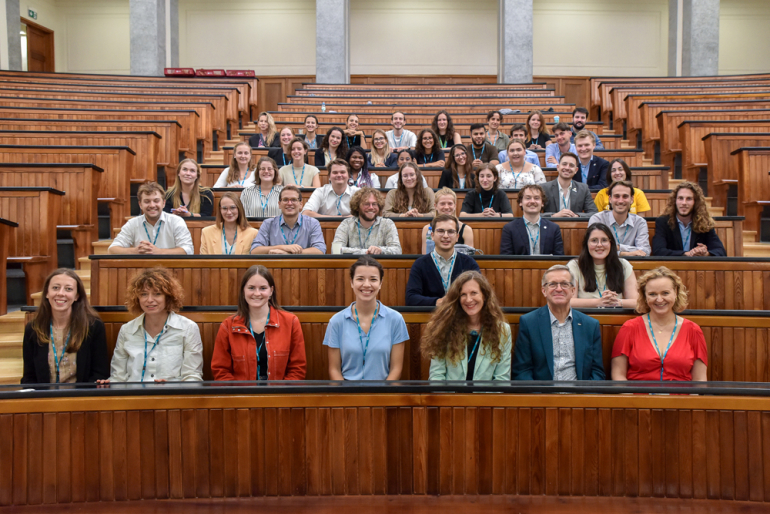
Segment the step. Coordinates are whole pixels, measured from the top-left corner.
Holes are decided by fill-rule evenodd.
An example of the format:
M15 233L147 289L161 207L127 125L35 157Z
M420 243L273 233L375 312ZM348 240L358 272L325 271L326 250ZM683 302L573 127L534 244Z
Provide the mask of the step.
M91 264L91 260L87 257L83 257L79 259L80 267L79 272L88 272L90 277Z
M742 231L743 235L743 240L744 244L749 243L759 242L758 239L758 235L757 231L748 230L744 230Z
M93 247L93 251L95 255L107 255L109 246L112 244L112 240L99 240L99 241L92 243Z
M0 334L0 359L22 359L22 355L23 337L24 335L23 330L21 332L9 334Z
M744 257L752 257L756 258L765 257L770 257L770 243L752 242L744 242L743 247Z
M25 324L25 314L21 311L18 311L1 316L0 317L0 334L4 334L23 333Z
M21 358L0 358L0 384L19 384L21 378L23 373L23 362Z

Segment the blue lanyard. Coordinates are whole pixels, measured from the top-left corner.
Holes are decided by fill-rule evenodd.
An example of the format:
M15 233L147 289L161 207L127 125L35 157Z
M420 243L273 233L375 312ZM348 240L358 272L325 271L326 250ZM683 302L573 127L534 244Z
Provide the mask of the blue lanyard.
M286 245L294 244L299 234L301 227L301 215L297 217L296 228L297 230L292 239L291 242L289 242L284 231L283 226L283 215L281 215L279 219L279 227L284 241ZM290 235L293 230L294 229L290 229Z
M264 332L265 336L263 341L261 345L256 348L257 368L256 375L259 380L259 360L260 360L259 356L260 352L266 341L266 328L269 323L270 319L270 311L268 307L268 314L266 319ZM257 341L252 327L251 320L249 320L249 329L255 341L255 346Z
M374 224L368 228L366 239L362 242L361 229L360 220L356 221L358 231L359 243L359 247L362 248L367 249L368 247L368 243L373 227L374 229Z
M236 243L238 231L238 227L236 226L235 234L234 239L232 245L228 245L228 242L226 238L225 228L223 223L222 231L222 235L224 242L224 249L226 255L231 255L233 252Z
M448 291L449 287L451 283L451 278L457 254L455 251L450 262L450 266L446 277L446 279L441 271L435 250L431 254L431 255L439 273L441 277L443 287L445 292Z
M479 343L481 339L481 334L480 331L477 335L472 351L468 354L468 361L470 364L470 362L478 347Z
M405 135L405 131L404 133L403 131L398 141L398 143L396 143L395 134L393 131L392 136L394 144L394 148L400 148L401 146L402 141Z
M302 187L302 182L304 178L305 168L306 165L303 162L301 177L299 183L296 178L296 174L292 161L292 172L295 183L296 184L301 187Z
M50 327L50 338L55 362L56 372L56 383L59 383L60 379L60 373L59 371L61 362L58 358L57 351L54 339L53 325L51 322ZM71 334L71 330L70 330L65 341L62 351L62 360L63 358L69 343Z
M475 147L472 143L471 146L474 159L475 160L477 159L475 151ZM480 157L483 156L484 146L484 144L482 144L482 147L480 151Z
M479 193L479 197L482 209L482 212L485 208L484 207L484 204L481 193ZM492 204L496 195L493 194L490 200L490 202L488 208L492 208Z
M311 149L316 149L317 142L315 138L313 138L310 140L306 139L308 138L306 136L305 141L308 145L308 148Z
M540 233L540 227L538 223L538 226L537 237L533 239L530 229L529 225L527 225L525 220L525 223L528 235L532 245L531 250L531 254L535 256L535 251L538 250L538 245Z
M524 165L523 167L522 165L522 169L519 173L515 173L512 168L512 165L509 163L510 170L512 174L513 178L513 189L518 189L517 185L518 179L518 178L523 172Z
M157 229L155 231L155 237L152 241L152 244L155 245L159 236L160 231L162 226L162 221L161 219L158 223ZM151 238L152 239L147 229L146 220L143 224L144 229L148 238L148 242Z
M336 203L337 216L341 216L341 205L342 199L345 193L343 191L343 194L338 196L334 193L337 198Z
M157 336L152 347L148 353L147 349L148 339L148 334L145 328L143 326L145 339L144 352L144 360L142 369L141 380L143 383L146 370L147 361L148 355L150 355L158 344L166 329L166 324L169 322L167 317L166 323L161 331Z
M364 334L361 328L360 322L355 303L354 304L354 309L359 336L359 339L361 344L363 353L363 357L362 370L365 365L366 354L369 346L370 339L376 319L378 313L380 309L380 303L378 300L377 306L373 314L372 320L369 329L368 333L366 333L366 343L364 343Z
M486 132L487 140L489 142L494 146L499 137L499 130L496 136L494 141L489 141L489 131Z
M687 234L687 238L683 240L683 249L685 252L689 250L688 246L691 237L692 229L692 225L690 225L690 226L686 228L685 233ZM680 237L681 235L681 230L680 232Z
M616 240L618 245L623 244L621 240L618 235L615 224L612 224L612 229L615 235ZM624 232L623 240L625 240L625 238L630 227L630 225L626 225Z
M274 185L265 197L265 201L262 201L262 196L263 198L261 187L260 185L257 185L257 189L260 203L262 208L262 215L265 216L270 196L274 193Z
M250 172L248 169L243 179L237 182L241 186L243 186L248 177L250 173Z
M560 196L562 200L562 204L564 209L569 209L570 202L569 198L570 194L570 190L572 186L572 182L571 181L567 189L567 193L568 193L566 197L565 197L560 190Z
M346 139L348 146L348 148L352 148L353 146L350 141L349 137L347 136L346 135ZM355 140L355 135L354 138ZM403 135L402 136L403 138Z
M661 360L661 367L660 380L663 381L664 365L664 360L670 348L675 336L678 323L678 317L675 317L675 325L669 341L668 345L666 349L662 355L660 353L651 323L649 312L647 317L649 328L655 345L656 353L657 351Z
M290 158L289 162L287 162L285 152L282 156L283 166L284 164L284 166L289 164L293 162L292 161Z
M427 164L432 162L433 160L433 155L431 152L430 156L430 160L428 160L428 156L426 153L424 156L424 163Z

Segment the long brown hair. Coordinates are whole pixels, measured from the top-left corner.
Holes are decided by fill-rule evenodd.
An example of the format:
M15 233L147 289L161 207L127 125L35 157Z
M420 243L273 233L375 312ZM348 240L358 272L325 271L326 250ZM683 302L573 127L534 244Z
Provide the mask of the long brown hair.
M84 339L88 337L90 326L99 316L89 303L83 283L79 276L72 269L60 268L55 270L46 278L43 289L43 296L40 304L31 323L40 345L48 345L50 341L50 328L52 321L52 312L50 303L47 297L48 288L52 279L59 275L64 275L75 280L78 298L73 304L69 322L70 342L67 348L67 353L74 353L78 351Z
M240 169L239 164L236 159L236 153L237 149L241 146L248 146L250 154L251 152L251 147L248 142L244 141L238 143L234 146L233 151L231 162L229 167L229 171L227 177L227 184L237 182L240 173ZM248 177L249 172L253 170L253 162L254 158L252 153L251 157L247 166L246 175Z
M423 334L420 350L423 356L430 358L444 359L454 364L458 363L465 355L469 318L460 303L460 296L463 286L471 280L477 283L484 299L484 305L480 313L482 341L481 348L492 357L493 362L499 362L502 357L501 339L506 322L493 289L485 277L476 271L466 271L457 277L450 287L441 305L436 308Z
M220 199L219 203L219 207L216 212L216 226L221 229L224 223L221 207L221 202L226 198L233 201L238 211L238 216L236 220L236 226L242 230L249 228L249 224L246 217L245 210L239 196L232 192L225 192Z
M664 214L668 216L668 222L669 226L672 230L676 230L676 217L677 213L676 204L676 198L680 189L688 189L693 192L694 198L694 203L692 211L692 223L693 231L697 233L706 233L715 227L715 223L709 212L704 195L701 188L696 183L685 181L677 185L670 195Z
M451 170L452 180L452 188L456 189L460 188L458 165L455 159L455 150L458 149L464 152L466 156L466 163L463 167L466 175L466 189L469 189L474 183L473 167L465 145L461 144L454 144L448 153L446 163L446 167Z
M256 275L259 275L265 279L273 290L273 292L268 301L269 307L279 310L282 310L276 300L275 280L269 270L265 266L259 265L252 265L246 272L242 278L238 293L238 301L237 316L242 318L245 321L249 320L249 307L245 297L244 290L248 281Z
M408 204L409 200L407 191L403 181L402 173L405 168L411 168L415 171L417 178L413 200L413 207L417 209L419 213L428 213L432 208L431 203L423 185L423 176L417 164L413 162L406 162L401 165L398 172L399 176L393 204L393 212L400 213L405 213L408 209Z
M187 158L181 161L178 165L176 171L176 179L174 184L166 193L166 199L172 198L172 203L174 208L178 208L182 203L182 190L179 178L179 173L182 166L186 163L192 163L196 166L197 175L190 198L190 202L187 206L190 213L200 213L202 200L202 192L210 191L210 189L200 185L201 171L199 164L195 160Z

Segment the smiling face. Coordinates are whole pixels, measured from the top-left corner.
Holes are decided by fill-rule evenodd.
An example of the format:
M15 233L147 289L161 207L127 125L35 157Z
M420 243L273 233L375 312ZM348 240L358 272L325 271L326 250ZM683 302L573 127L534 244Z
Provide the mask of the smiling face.
M575 112L573 116L573 126L576 131L582 130L585 126L587 118L586 114L579 112Z
M404 151L399 153L397 163L399 166L404 163L408 162L412 162L412 160L411 156L408 152Z
M543 205L543 200L540 194L536 189L527 188L524 193L520 204L523 212L530 215L539 215Z
M605 260L608 256L611 249L611 241L608 235L602 229L594 229L589 233L587 244L589 254L593 259L595 264L603 264Z
M359 214L361 219L367 222L374 221L379 214L379 205L375 196L373 194L368 197L362 199L359 208Z
M456 202L453 197L447 194L445 194L437 198L436 205L436 210L438 214L456 215Z
M435 230L433 232L433 239L437 249L444 251L449 251L453 249L459 238L457 230L457 225L452 221L443 221L436 224Z
M475 280L471 279L466 282L462 287L460 293L460 304L464 312L472 319L480 315L480 313L484 306L485 301L479 285Z
M611 172L610 170L612 181L619 181L627 179L625 170L620 162L614 162L611 167Z
M568 306L574 294L575 288L571 283L571 276L569 270L555 270L550 272L546 276L546 283L541 290L549 306L558 307L564 307Z
M358 116L352 115L348 117L347 122L347 128L355 130L357 130L357 129L359 125L359 121Z
M581 160L586 160L591 158L595 147L595 143L593 141L589 136L584 138L576 139L575 141L575 145L578 155Z
M223 220L227 223L235 223L238 218L238 209L235 203L231 198L223 197L220 201L219 208L221 212Z
M250 163L251 159L251 148L247 145L238 145L235 149L235 157L236 161L239 165L246 166Z
M165 294L157 290L145 287L145 289L139 293L139 305L142 311L147 315L151 315L166 312L166 298Z
M426 154L432 153L435 142L433 135L429 132L423 132L421 139L422 144Z
M350 155L349 163L352 169L357 172L361 170L363 166L365 161L365 156L360 153L356 151Z
M198 178L198 167L193 163L188 161L182 164L178 172L178 178L180 182L183 187L192 187Z
M488 122L489 128L492 130L496 130L500 127L501 121L499 113L495 113L489 118Z
M59 274L51 278L46 294L46 297L51 307L52 313L60 314L68 316L71 314L72 305L78 300L77 283L75 279L63 274Z
M467 162L467 153L464 148L457 147L453 151L453 157L455 162L460 166L464 166Z
M512 142L508 147L508 154L509 160L513 163L520 163L524 158L526 150L522 144L518 142Z
M445 114L442 113L438 115L437 120L437 127L442 131L446 130L446 129L448 125L448 120Z
M273 183L276 173L276 171L271 162L260 162L258 171L261 182Z
M160 192L155 191L150 194L143 194L139 199L139 205L140 209L148 221L152 224L160 217L164 204L164 199Z
M346 185L348 181L349 177L348 171L346 167L342 165L336 164L338 165L332 165L329 174L329 180L332 185Z
M408 189L414 189L417 184L417 174L412 167L404 167L401 172L401 179L404 185Z
M279 208L284 216L285 217L293 218L295 216L299 213L302 206L301 201L297 192L292 190L283 190L280 195L279 204Z
M267 116L263 115L258 118L257 126L261 132L265 132L268 130L269 126Z
M304 145L300 142L294 142L291 146L291 155L293 160L298 161L303 161L306 153Z
M577 171L578 165L574 158L570 156L562 158L557 166L557 171L560 177L565 180L571 180Z
M624 214L629 211L633 201L633 197L631 189L625 186L620 185L616 185L612 190L610 201L612 209L616 214Z
M358 266L350 283L357 301L365 302L375 300L382 286L379 269L373 266Z
M479 172L478 176L478 180L481 186L485 190L491 190L495 183L496 179L493 173L490 169L484 169Z
M405 118L403 114L404 113L397 112L392 115L392 125L395 130L399 130L403 128L405 124Z
M513 139L517 139L526 140L526 135L525 131L521 129L517 129L512 132L511 137Z
M557 143L561 146L566 145L570 141L572 132L558 129L554 131L555 138Z
M676 206L677 212L680 216L685 218L691 215L695 202L695 195L690 189L682 188L677 192L676 199Z
M305 121L304 125L305 127L306 132L310 133L314 133L317 129L317 123L316 119L312 117L308 117Z
M529 126L532 131L539 131L542 125L542 121L539 114L535 114L530 118L529 122Z
M383 149L386 145L387 141L386 137L381 133L377 133L373 135L373 137L372 141L375 148L379 150Z
M285 128L281 130L280 137L281 145L286 146L290 143L294 136L290 128Z
M676 302L677 294L675 286L672 280L666 277L662 277L649 280L646 284L644 293L646 302L651 312L663 316L671 313Z
M330 132L328 137L329 139L329 147L335 149L341 144L342 140L342 135L339 131L335 130Z
M244 297L249 308L254 310L262 308L268 304L269 300L273 293L273 288L271 288L267 280L259 274L254 274L246 283L243 290Z
M473 143L477 148L483 145L486 136L483 128L473 130L471 136Z

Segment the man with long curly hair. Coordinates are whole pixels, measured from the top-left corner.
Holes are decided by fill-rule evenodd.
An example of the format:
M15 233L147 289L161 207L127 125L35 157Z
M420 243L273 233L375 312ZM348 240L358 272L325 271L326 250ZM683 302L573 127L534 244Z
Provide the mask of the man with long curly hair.
M726 256L726 251L715 230L715 224L710 214L701 188L692 182L684 181L675 188L669 197L665 213L656 219L656 225L655 234L652 241L652 255L659 256L686 256L690 257L717 256Z

